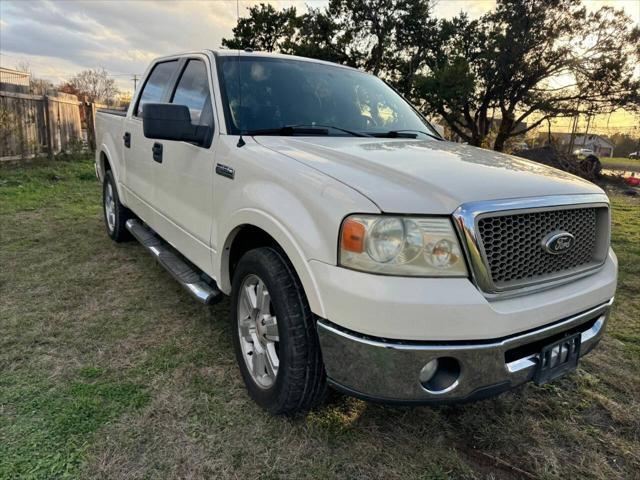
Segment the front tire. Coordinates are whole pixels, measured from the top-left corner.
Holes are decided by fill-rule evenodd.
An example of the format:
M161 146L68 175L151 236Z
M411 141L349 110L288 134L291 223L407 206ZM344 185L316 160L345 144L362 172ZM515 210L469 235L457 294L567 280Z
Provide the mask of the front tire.
M326 392L326 378L314 319L299 280L290 264L277 250L270 248L260 248L247 252L241 259L234 273L230 314L231 329L237 361L248 392L254 401L270 412L276 414L292 414L309 410L321 402Z
M119 243L130 239L131 237L125 225L127 220L133 216L130 210L125 207L120 202L116 185L112 172L109 169L105 174L103 185L103 210L106 229L109 236L114 241Z

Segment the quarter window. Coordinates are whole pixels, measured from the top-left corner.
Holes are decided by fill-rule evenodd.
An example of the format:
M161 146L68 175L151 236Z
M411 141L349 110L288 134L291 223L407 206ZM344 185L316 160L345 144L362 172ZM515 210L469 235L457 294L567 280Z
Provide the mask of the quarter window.
M171 103L188 106L190 112L192 124L202 126L213 127L213 116L209 85L205 63L200 60L189 60L182 74L172 98Z
M135 115L141 117L145 102L146 103L154 103L162 101L164 93L174 73L178 63L177 60L159 63L154 67L145 84L142 90Z

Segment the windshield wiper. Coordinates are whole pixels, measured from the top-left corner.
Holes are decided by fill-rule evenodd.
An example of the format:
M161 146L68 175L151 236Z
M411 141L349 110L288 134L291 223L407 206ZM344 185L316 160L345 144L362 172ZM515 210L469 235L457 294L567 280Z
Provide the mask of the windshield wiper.
M299 124L291 126L293 127L317 127L336 130L346 133L352 136L361 137L370 137L371 135L342 128L331 125L319 124L312 124L307 125Z
M301 135L329 135L329 129L337 130L348 134L352 136L361 137L365 137L370 135L364 134L341 128L329 125L311 124L308 125L300 124L294 125L287 125L275 128L251 130L243 132L246 135L254 136L255 135L280 135L284 136Z
M385 132L377 133L373 133L373 136L381 138L405 138L416 139L419 134L423 134L438 140L442 139L433 134L424 131L418 130L402 129L404 130L392 130Z
M328 135L328 129L324 128L303 128L291 126L282 126L282 127L262 129L250 130L244 131L243 134L252 136L257 135L275 135L290 136L296 134L302 135L306 134L315 135Z

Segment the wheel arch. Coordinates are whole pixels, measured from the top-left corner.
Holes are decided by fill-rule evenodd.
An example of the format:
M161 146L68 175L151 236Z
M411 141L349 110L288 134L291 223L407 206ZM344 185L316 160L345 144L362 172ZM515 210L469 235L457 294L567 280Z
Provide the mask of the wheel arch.
M106 152L100 149L98 159L99 179L103 180L105 175L108 170L112 170L111 164Z
M217 267L219 274L219 288L228 295L231 291L232 275L237 262L247 250L264 246L270 246L280 251L291 264L301 283L312 311L318 315L323 316L324 310L316 282L305 256L295 239L276 219L261 211L249 209L235 213L224 237Z
M112 152L106 144L102 144L99 149L96 149L96 168L100 181L103 182L107 171L111 171L115 181L115 185L121 202L125 205L121 184L120 170L117 158L113 156Z

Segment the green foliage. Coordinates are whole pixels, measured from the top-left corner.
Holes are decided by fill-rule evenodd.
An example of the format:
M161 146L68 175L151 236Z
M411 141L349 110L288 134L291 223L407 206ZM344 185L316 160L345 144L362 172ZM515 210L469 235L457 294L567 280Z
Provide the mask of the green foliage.
M80 138L72 138L68 143L66 150L57 155L58 159L62 160L75 161L80 161L84 160L88 156L88 152L82 139Z
M616 170L627 171L640 172L640 160L636 159L632 159L621 157L600 157L600 160L604 168Z
M83 159L72 162L40 159L25 163L13 168L0 167L0 214L37 209L43 204L48 203L52 206L65 204L65 211L76 207L81 210L88 208L92 211L100 211L100 204L87 204L85 199L87 194L94 191L96 184L96 176L86 155Z
M223 39L222 45L234 49L241 49L250 48L256 50L271 52L277 49L282 44L283 40L291 36L294 31L294 22L296 18L296 7L285 8L281 11L276 11L272 5L262 3L249 8L249 17L239 19L237 26L233 28L234 37L230 39Z
M580 0L499 0L495 9L472 21L463 13L449 20L433 18L431 0L331 0L325 8L310 8L307 13L297 17L294 8L279 10L261 5L250 9L248 18L239 19L233 39L224 39L225 46L241 45L333 61L361 68L385 78L426 113L439 116L455 134L473 145L483 145L491 138L493 149L502 150L509 139L536 127L549 118L585 112L592 114L607 112L620 107L639 106L640 81L633 70L640 59L640 29L621 11L607 6L588 14Z
M94 366L88 366L83 368L79 371L79 375L83 378L88 380L95 379L99 377L104 374L104 369Z
M15 117L9 109L5 105L0 105L0 137L2 144L3 150L5 146L3 144L12 138L19 134L19 129Z
M148 403L150 397L141 386L129 383L105 382L88 383L73 381L63 386L54 386L33 378L22 378L5 374L0 377L0 403L11 408L9 423L3 426L0 444L0 478L73 478L85 451L87 438L102 426L125 411L140 408Z

